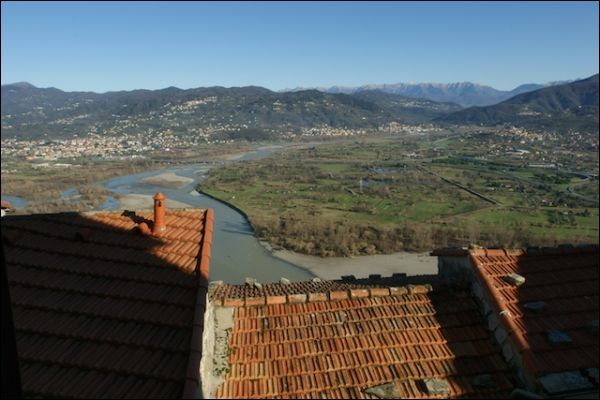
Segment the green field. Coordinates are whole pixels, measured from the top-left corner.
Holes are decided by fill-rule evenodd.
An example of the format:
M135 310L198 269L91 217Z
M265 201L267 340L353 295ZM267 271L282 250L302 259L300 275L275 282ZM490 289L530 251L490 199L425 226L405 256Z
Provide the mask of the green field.
M383 253L401 250L428 250L438 246L477 244L488 246L554 245L560 243L598 242L598 192L592 189L599 182L559 172L529 167L522 162L477 161L464 155L476 156L482 147L449 137L428 139L375 140L286 151L267 159L237 164L214 170L201 189L246 211L259 236L275 245L311 254L340 255ZM586 199L567 193L567 187L576 188ZM487 201L464 189L479 193L492 201Z

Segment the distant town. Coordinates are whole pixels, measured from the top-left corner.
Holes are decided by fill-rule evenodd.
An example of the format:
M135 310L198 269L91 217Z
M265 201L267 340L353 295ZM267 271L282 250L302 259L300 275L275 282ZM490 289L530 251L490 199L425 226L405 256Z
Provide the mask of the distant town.
M575 165L581 149L592 151L598 151L598 137L574 132L567 140L562 136L555 134L534 132L518 127L499 129L465 127L450 131L431 124L410 125L395 123L391 123L380 127L376 131L327 127L313 128L303 128L299 134L291 132L280 134L281 139L292 140L306 138L328 138L379 135L425 135L458 132L467 140L470 135L494 135L479 153L479 159L488 159L500 157L528 160L532 166L554 168L562 166L566 158ZM55 161L76 160L82 158L110 160L143 159L151 156L177 155L203 145L231 143L235 140L218 139L215 134L177 135L166 130L147 133L108 135L92 133L67 139L53 139L19 140L15 138L6 138L1 141L1 154L3 159L14 158L32 162L34 166L43 167L53 166L58 167L71 165ZM434 157L444 153L434 150ZM228 127L234 130L244 127ZM3 169L3 173L11 172Z
M38 160L55 161L61 159L88 157L117 158L140 158L149 153L158 152L174 153L204 144L230 143L234 141L214 138L214 133L228 129L233 130L245 127L219 127L214 130L193 135L177 135L167 130L134 134L124 133L116 135L103 135L91 132L84 136L75 135L72 139L53 139L19 140L15 138L3 139L1 143L1 156L20 157L31 161ZM424 134L440 132L442 129L431 124L411 125L394 123L381 127L375 132L362 129L336 128L326 126L317 128L303 128L299 134L291 132L281 134L282 139L288 139L300 137L340 137L360 135L375 133L393 133Z

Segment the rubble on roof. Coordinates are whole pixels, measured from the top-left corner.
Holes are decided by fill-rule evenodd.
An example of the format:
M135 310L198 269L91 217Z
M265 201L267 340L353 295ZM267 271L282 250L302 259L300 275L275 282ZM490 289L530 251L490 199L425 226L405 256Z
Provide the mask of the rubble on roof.
M515 273L511 273L511 274L504 276L503 279L510 284L517 287L520 286L525 283L525 279L524 277L520 275Z
M471 381L471 385L484 388L493 389L497 387L497 386L496 382L490 374L483 374L475 376Z
M589 390L594 388L594 385L577 370L573 371L568 371L557 373L548 374L540 377L539 381L546 393L550 395L556 395L562 393L583 390Z
M524 303L523 306L524 309L532 311L538 313L546 309L546 303L543 301L534 301L536 302L532 302Z
M398 387L394 382L389 382L391 383L387 383L366 388L364 391L365 393L370 394L382 399L397 399L402 398L402 394Z
M566 344L570 344L574 342L573 341L571 337L567 334L559 330L553 329L546 331L546 336L549 341L554 345Z
M426 393L431 396L446 396L450 395L450 387L445 379L433 378L428 379L424 379L421 381L424 386Z

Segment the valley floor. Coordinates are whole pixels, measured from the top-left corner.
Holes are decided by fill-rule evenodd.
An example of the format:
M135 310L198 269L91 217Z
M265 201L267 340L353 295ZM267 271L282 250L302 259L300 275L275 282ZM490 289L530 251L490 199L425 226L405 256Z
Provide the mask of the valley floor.
M598 175L580 172L597 170L598 154L588 150L575 154L535 142L527 145L508 135L491 137L487 135L458 135L363 139L348 143L285 150L265 159L234 164L212 170L208 179L199 186L201 190L246 212L258 238L278 248L321 257L341 257L396 253L400 251L421 252L440 247L476 244L488 247L554 246L565 243L598 243ZM563 166L559 168L537 167L541 160ZM529 150L515 156L515 145Z

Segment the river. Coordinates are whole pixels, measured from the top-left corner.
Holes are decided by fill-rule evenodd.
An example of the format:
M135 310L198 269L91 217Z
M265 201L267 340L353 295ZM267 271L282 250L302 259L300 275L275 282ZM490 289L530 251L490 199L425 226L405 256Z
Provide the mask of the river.
M277 281L282 277L295 281L307 280L315 277L312 273L295 265L275 257L261 245L253 235L252 229L245 217L238 212L222 203L194 191L197 184L205 178L211 166L205 164L177 166L109 179L100 183L115 194L124 195L132 194L153 195L159 190L169 199L188 204L195 208L213 208L215 213L210 274L210 280L222 280L228 283L244 283L246 277L252 277L263 283ZM173 173L179 176L193 179L193 182L177 189L141 182L145 178L164 173ZM267 156L280 149L280 146L271 146L257 149L238 158L238 160L258 159ZM121 208L118 202L111 198L100 209L115 210ZM146 208L152 208L150 201Z
M418 254L401 252L388 255L366 256L347 258L338 257L325 259L319 257L303 255L283 250L272 253L262 246L254 236L250 225L244 216L227 205L195 191L197 184L203 180L213 166L205 164L188 164L108 179L98 183L116 195L126 196L130 195L147 196L147 200L134 202L136 206L121 205L115 197L109 197L98 210L138 209L152 209L151 196L159 191L165 194L169 206L169 200L186 204L193 208L213 208L215 213L210 274L210 280L221 280L228 283L244 283L246 277L252 277L263 283L275 282L284 277L292 281L299 281L311 279L317 275L324 279L337 279L342 275L353 274L358 277L365 277L373 273L378 273L388 276L396 272L403 272L409 275L437 273L437 259L425 253ZM259 148L233 158L232 162L261 159L290 146L273 145ZM167 173L192 180L180 188L174 188L173 185L152 183L143 179ZM24 207L25 199L3 195L1 199L10 201L16 208ZM77 189L69 189L61 193L63 197L77 196ZM309 143L304 146L317 145L321 143Z

